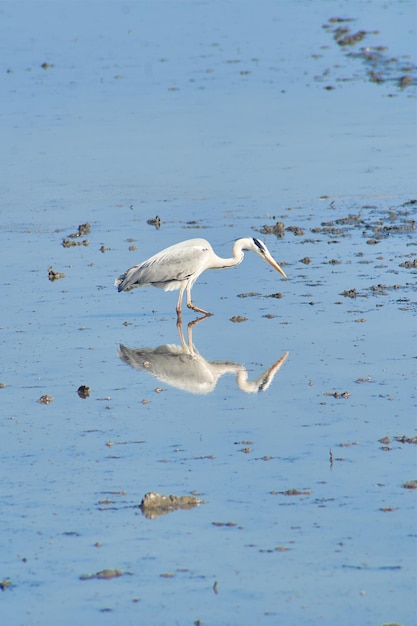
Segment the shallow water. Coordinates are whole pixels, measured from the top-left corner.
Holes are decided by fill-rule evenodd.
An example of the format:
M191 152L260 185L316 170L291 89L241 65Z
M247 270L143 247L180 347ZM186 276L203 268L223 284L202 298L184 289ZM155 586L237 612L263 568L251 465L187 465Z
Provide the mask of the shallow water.
M1 118L3 193L0 255L3 261L0 382L3 477L1 492L1 618L10 625L63 624L254 624L415 623L416 490L403 486L416 478L415 431L416 199L415 177L415 6L413 2L315 2L300 2L228 3L118 3L3 3L0 7L3 109ZM181 239L207 236L218 255L228 257L234 238L260 236L289 277L286 281L249 252L238 269L203 274L192 291L195 303L215 314L192 327L192 359L182 344L175 321L176 295L151 288L118 294L113 279L128 267ZM203 501L197 509L173 511L150 520L138 506L148 491L180 495L194 493ZM350 32L379 30L347 51L335 42L329 17L354 17ZM365 59L348 56L366 46L389 46L377 70L383 82L370 82ZM87 245L65 248L61 242L87 221L91 226ZM146 367L131 367L119 357L120 345L132 350L146 350ZM282 239L262 231L281 220L287 229ZM108 580L83 577L108 569L125 572ZM406 73L414 83L401 89L397 80ZM185 343L192 314L186 311L183 326ZM86 400L76 393L81 384L91 387ZM48 267L66 276L49 282ZM46 393L54 399L47 405L36 401ZM162 371L155 350L171 367ZM146 222L159 215L159 230Z

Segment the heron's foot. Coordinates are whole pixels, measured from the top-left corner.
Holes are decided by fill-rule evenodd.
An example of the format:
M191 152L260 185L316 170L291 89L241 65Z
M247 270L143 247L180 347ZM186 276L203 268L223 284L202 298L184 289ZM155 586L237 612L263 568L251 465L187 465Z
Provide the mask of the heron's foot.
M205 310L198 307L191 302L189 302L188 304L187 302L187 307L192 310L199 313L202 313L205 317L212 316L213 314Z
M204 320L207 319L213 315L209 313L208 315L202 315L201 317L197 317L197 318L188 323L188 327L190 328Z

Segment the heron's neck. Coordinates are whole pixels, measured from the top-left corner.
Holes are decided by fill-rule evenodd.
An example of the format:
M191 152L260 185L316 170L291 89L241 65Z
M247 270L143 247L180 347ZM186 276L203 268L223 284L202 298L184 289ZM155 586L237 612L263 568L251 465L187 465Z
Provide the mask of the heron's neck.
M233 256L230 258L225 258L217 257L216 261L216 265L213 266L212 269L220 269L233 267L241 263L244 257L242 242L242 240L238 240L233 244L232 252Z

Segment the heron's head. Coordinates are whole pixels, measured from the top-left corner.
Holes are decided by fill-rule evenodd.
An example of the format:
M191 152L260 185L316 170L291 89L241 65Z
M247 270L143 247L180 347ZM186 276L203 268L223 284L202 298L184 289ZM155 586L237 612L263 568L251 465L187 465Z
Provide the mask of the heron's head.
M285 273L282 269L274 259L266 246L262 241L256 238L253 238L249 241L253 242L250 249L255 252L260 256L267 262L275 269L285 278L287 278Z

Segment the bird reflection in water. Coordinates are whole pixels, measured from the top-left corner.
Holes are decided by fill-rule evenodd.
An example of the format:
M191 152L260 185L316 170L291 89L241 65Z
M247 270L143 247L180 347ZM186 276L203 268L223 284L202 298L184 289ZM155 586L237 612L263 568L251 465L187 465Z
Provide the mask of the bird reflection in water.
M118 355L121 360L136 369L146 371L162 382L187 392L197 394L207 394L213 392L220 377L226 374L235 374L238 387L245 393L256 393L268 389L278 371L287 358L289 353L285 353L255 380L248 380L248 372L244 366L230 361L208 361L198 352L193 343L192 332L194 326L208 317L204 316L189 323L187 327L187 343L185 340L181 322L176 323L182 345L168 344L160 346L153 349L148 347L132 349L120 344Z

